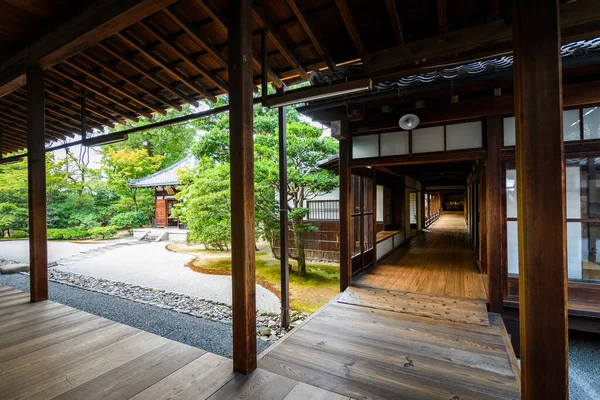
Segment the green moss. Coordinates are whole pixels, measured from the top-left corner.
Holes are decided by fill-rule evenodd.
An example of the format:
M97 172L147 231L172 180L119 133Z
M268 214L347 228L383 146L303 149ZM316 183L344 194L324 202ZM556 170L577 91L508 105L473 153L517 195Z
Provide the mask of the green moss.
M307 263L307 276L299 276L297 270L297 264L292 261L289 281L290 287L290 296L291 308L298 311L312 313L320 308L339 293L339 266L316 263ZM231 270L231 259L229 254L221 252L222 257L212 257L215 252L211 250L193 249L187 249L177 246L170 246L169 250L195 254L200 257L193 261L194 265L198 270L215 271L222 271L229 274ZM271 288L278 292L280 288L280 269L279 260L275 259L269 252L259 250L256 254L256 275L259 282L266 281ZM211 257L207 259L201 256L211 252Z

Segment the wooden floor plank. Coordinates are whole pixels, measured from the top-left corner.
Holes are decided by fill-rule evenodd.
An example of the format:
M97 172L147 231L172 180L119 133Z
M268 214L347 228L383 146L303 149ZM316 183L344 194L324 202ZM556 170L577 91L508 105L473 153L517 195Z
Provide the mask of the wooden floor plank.
M486 289L481 283L473 284L480 281L479 271L475 261L472 248L468 243L465 220L463 213L444 213L435 223L401 247L379 262L377 266L353 282L358 286L363 286L450 296L455 297L465 297L481 299L487 299Z
M207 353L177 371L151 386L134 397L133 400L188 399L196 399L201 400L209 397L235 377L231 360L211 353Z
M292 390L283 400L305 400L309 399L314 400L350 400L349 397L340 395L323 389L300 382L295 386Z
M128 399L136 395L204 354L202 350L176 342L167 342L159 347L133 360L54 398L56 399Z
M297 381L278 375L259 368L247 376L238 375L231 380L219 390L208 398L212 400L231 400L238 399L251 400L284 399L292 390L297 385Z
M338 299L338 303L348 304L410 314L430 318L485 326L489 326L486 305L483 300L453 298L410 292L370 288L349 287Z
M7 399L20 399L43 400L56 397L129 362L165 344L169 340L145 332L139 331L133 335L115 340L107 346L79 356L70 358L61 364L34 375L28 376L14 382L2 390Z
M274 373L354 399L520 399L519 369L501 317L487 313L484 284L475 264L472 250L466 242L464 215L445 215L426 232L415 237L409 244L389 256L371 272L358 279L358 287L351 287L265 353L259 361L259 366Z

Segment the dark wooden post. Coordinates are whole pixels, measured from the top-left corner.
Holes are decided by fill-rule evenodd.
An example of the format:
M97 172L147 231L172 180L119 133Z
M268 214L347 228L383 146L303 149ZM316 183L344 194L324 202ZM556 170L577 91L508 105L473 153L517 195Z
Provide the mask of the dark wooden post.
M29 239L30 261L30 294L32 302L48 300L48 269L47 236L46 185L45 138L45 105L44 82L44 71L40 68L35 66L28 69L27 74L27 95L28 147L28 191L29 213Z
M339 235L340 259L340 291L344 291L351 283L352 279L352 235L353 237L351 214L351 204L352 200L351 191L351 169L348 164L351 156L351 140L347 120L340 120L331 123L332 136L339 138L339 191L340 195L339 206L339 216L340 220Z
M288 329L290 325L289 290L289 269L288 254L289 242L288 211L288 197L287 186L288 182L287 173L286 134L287 122L285 106L278 108L279 146L279 156L280 212L280 256L281 278L281 326Z
M235 372L247 374L255 370L257 365L256 341L255 256L255 242L253 134L253 104L252 91L253 87L251 62L252 58L251 40L252 36L252 0L234 0L229 2L230 13L228 42L229 46L230 117L231 187L232 266L233 304L233 363Z
M507 272L504 268L502 248L505 222L503 213L502 194L504 187L502 168L502 162L500 156L503 138L503 116L489 116L486 121L487 137L487 157L485 169L485 201L486 227L485 242L486 252L484 256L487 263L489 303L491 312L502 313L503 308L504 286L507 281Z
M527 399L566 399L568 395L568 366L565 205L564 161L562 127L562 89L560 43L559 2L543 0L514 0L513 5L516 141L519 253L519 290L522 387L522 398Z
M373 266L377 265L377 201L378 203L377 196L377 177L376 170L372 168L372 203L371 208L373 212L372 217L373 230L372 234L373 248Z

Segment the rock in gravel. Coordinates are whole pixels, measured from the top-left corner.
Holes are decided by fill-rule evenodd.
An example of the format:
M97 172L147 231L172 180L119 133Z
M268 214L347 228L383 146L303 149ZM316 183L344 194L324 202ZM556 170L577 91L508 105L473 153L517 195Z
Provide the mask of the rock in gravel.
M172 310L177 312L224 323L231 324L232 320L232 311L231 307L222 303L210 301L187 295L136 285L99 278L95 278L75 273L53 269L48 270L49 280L60 283L84 289L111 295L130 300ZM280 327L280 314L269 314L262 310L257 310L257 332L262 340L274 341L288 332ZM290 330L302 322L309 315L291 310L292 322Z

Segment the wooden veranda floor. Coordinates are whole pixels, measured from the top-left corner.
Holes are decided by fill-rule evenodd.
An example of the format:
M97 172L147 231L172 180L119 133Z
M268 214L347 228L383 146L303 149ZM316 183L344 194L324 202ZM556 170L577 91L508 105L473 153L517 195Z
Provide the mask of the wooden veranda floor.
M231 360L217 355L53 302L29 303L29 295L11 288L0 286L0 399L7 399L152 399L284 399L288 400L319 399L343 400L347 398L301 382L261 369L248 376L233 374Z
M466 298L487 299L487 294L484 282L485 277L479 273L473 251L468 242L464 214L460 213L443 213L439 219L426 230L412 239L408 244L398 249L379 262L377 266L356 280L354 284L360 286L390 289Z
M518 365L502 320L498 314L487 314L485 302L481 300L453 298L380 289L351 287L301 326L268 350L259 361L259 366L263 369L356 399L441 399L445 400L486 399L520 399L520 389Z

